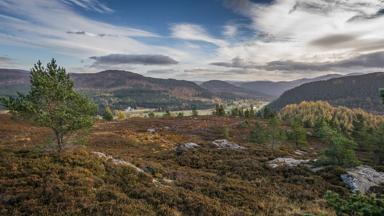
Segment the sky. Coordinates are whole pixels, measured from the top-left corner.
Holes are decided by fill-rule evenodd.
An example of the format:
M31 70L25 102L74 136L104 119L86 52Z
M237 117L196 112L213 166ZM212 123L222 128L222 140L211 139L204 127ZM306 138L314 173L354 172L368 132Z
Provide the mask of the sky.
M314 77L332 73L344 74L383 71L384 63L384 0L211 0L132 0L128 1L112 0L0 0L0 68L30 69L37 61L48 62L52 57L69 72L78 73L92 73L107 70L125 70L153 77L182 79L200 81L216 79L245 81L258 80L289 80Z

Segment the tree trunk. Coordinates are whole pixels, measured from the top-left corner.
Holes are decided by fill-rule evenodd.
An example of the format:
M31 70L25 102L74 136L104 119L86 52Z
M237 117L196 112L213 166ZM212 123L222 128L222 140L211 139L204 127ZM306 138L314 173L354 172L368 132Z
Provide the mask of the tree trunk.
M58 146L58 152L60 153L62 151L63 147L63 135L60 133L56 131L55 132L56 137Z

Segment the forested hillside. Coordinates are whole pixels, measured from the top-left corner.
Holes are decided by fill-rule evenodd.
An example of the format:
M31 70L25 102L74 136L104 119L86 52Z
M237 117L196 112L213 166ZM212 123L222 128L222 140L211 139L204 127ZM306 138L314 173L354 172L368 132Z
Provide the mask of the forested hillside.
M278 110L289 104L299 103L303 101L315 101L319 100L326 101L333 105L339 106L344 106L352 108L360 108L373 113L384 113L384 107L381 102L382 102L379 96L379 89L384 87L384 73L373 73L369 74L353 76L349 76L323 81L308 83L287 91L268 106L274 110Z
M235 84L238 86L252 91L256 91L265 94L270 95L274 97L278 97L286 91L290 89L294 88L303 84L322 80L327 80L338 77L340 77L343 75L335 74L328 74L328 75L316 77L314 78L308 78L300 79L289 81L276 81L278 82L270 81L259 81L243 82L239 82Z
M171 109L179 109L195 107L205 108L212 106L211 100L214 95L207 90L192 82L180 80L168 79L160 79L142 76L133 72L110 70L97 73L87 74L73 73L69 74L74 81L76 89L90 96L101 106L107 104L117 109L124 109L128 107L141 107ZM29 72L21 70L0 69L0 96L15 96L17 92L25 93L29 88Z
M229 99L252 99L269 100L274 97L254 90L240 87L236 86L224 81L216 80L210 80L199 85L204 88L218 96L222 98Z

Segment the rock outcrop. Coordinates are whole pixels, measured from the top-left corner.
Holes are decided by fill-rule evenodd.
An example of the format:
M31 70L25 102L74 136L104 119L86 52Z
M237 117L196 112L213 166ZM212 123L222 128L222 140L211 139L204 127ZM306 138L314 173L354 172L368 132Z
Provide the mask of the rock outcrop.
M300 160L288 157L284 158L277 158L273 160L267 162L267 166L271 168L275 168L283 166L288 167L295 167L301 164L310 162L310 160Z
M129 162L119 159L117 159L111 156L101 152L91 152L95 155L101 159L105 161L110 161L112 164L117 165L124 166L128 166L136 170L136 172L149 174L142 169ZM164 184L169 184L173 183L173 180L168 179L164 178L161 179L157 178L152 178L152 182L157 186L169 186Z
M148 128L147 131L149 133L155 133L156 131L156 129L154 128Z
M189 150L198 148L201 146L197 144L192 142L190 142L188 143L181 144L176 147L176 153L179 154L180 154Z
M110 161L115 165L121 165L128 166L133 168L137 171L143 173L144 173L144 170L140 168L129 162L119 159L117 159L109 155L107 155L101 152L91 152L94 154L98 157L106 161Z
M243 147L235 143L232 143L230 142L226 139L217 139L219 140L215 140L211 143L219 149L245 149L245 147Z
M347 174L340 175L343 181L353 192L357 192L358 191L362 193L366 193L371 187L375 186L379 186L379 185L384 183L384 173L382 172L377 172L376 170L369 166L360 166L347 170Z

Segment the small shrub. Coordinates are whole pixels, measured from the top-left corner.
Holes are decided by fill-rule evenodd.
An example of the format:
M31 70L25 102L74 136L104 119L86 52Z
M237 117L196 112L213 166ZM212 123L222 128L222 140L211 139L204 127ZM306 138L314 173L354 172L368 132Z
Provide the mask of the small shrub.
M155 113L151 111L148 113L148 117L151 118L155 118Z
M378 196L372 195L368 195L366 196L359 193L354 194L344 199L338 194L327 190L325 197L327 202L335 211L338 216L360 215L379 216L384 215L384 198L382 195Z
M103 119L107 121L112 121L113 119L113 114L110 108L111 107L106 106L108 107L105 107L104 113L103 115Z

